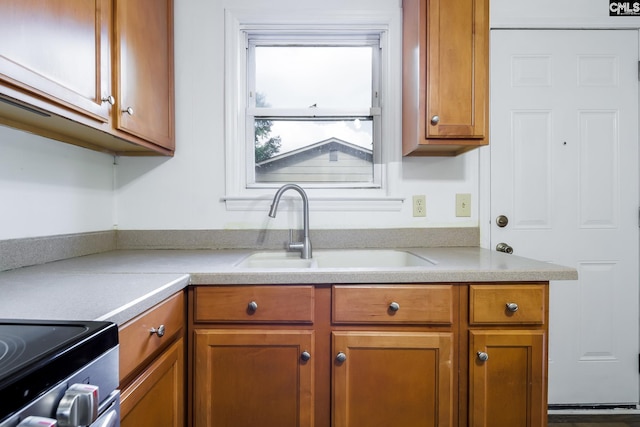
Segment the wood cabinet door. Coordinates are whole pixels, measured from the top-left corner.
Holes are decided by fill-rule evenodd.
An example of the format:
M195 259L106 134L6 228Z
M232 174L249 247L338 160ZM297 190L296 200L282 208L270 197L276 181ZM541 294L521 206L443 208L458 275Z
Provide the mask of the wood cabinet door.
M194 427L252 427L256 426L309 427L313 426L313 373L314 341L313 330L236 330L224 329L214 330L198 329L194 331L195 341L195 362L193 372L194 384ZM308 361L301 355L306 351L312 358Z
M453 367L453 334L430 332L339 332L332 332L333 365L332 370L332 427L384 427L394 425L402 426L447 427L453 425L454 400ZM344 360L340 362L339 354L344 356Z
M109 120L110 104L101 100L111 95L110 75L110 44L111 4L109 0L78 1L74 0L22 0L18 1L0 0L0 81L5 85L0 92L11 98L47 109L47 103L75 111L103 123Z
M547 375L546 366L547 360L545 332L540 330L486 331L474 330L470 332L469 353L469 427L509 426L514 427L541 427L547 425L546 384ZM488 358L483 361L478 352L485 354Z
M185 416L184 347L183 338L180 338L156 359L147 369L122 391L121 400L121 427L155 427L159 426L176 427L181 427L185 425Z
M485 117L488 113L488 0L423 0L427 1L426 48L426 98L425 121L427 138L483 138L486 134L486 121Z
M117 129L170 150L175 147L174 138L174 83L173 60L173 0L115 0L115 50L114 79L117 91L115 122Z
M489 0L403 0L403 155L436 155L445 156L456 155L488 143L489 85Z

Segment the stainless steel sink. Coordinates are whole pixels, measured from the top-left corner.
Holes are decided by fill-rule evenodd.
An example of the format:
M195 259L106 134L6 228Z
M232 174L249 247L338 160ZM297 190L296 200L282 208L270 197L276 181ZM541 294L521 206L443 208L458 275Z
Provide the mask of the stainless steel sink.
M272 251L256 252L248 256L235 265L240 268L275 269L312 269L355 268L393 268L426 267L434 265L433 261L405 250L379 249L349 249L337 250L315 250L311 259L301 259L298 253L278 251Z

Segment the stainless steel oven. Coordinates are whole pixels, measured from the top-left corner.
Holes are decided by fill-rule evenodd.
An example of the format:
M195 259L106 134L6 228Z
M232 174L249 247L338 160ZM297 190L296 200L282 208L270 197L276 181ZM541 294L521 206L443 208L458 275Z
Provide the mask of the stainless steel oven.
M29 426L50 427L77 427L81 426L104 427L118 427L120 423L120 397L118 387L118 332L115 324L106 322L0 320L0 427L25 427Z

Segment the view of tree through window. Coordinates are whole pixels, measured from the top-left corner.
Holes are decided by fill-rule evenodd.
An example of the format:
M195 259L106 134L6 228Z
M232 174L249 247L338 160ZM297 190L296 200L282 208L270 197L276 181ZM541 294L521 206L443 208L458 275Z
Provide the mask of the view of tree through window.
M279 136L271 137L272 120L255 120L255 162L258 163L267 160L279 153L281 145L281 139ZM264 100L264 95L260 93L256 93L256 107L269 107Z

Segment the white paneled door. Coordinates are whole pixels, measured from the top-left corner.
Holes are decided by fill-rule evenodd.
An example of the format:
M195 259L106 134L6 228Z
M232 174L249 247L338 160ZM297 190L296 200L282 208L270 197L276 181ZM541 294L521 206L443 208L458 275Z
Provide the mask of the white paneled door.
M639 390L638 360L639 348L639 288L638 59L638 31L627 30L493 30L491 41L491 246L503 242L513 247L513 254L575 267L580 275L578 281L552 281L550 296L549 404L638 404ZM508 219L507 226L500 227L495 220L501 214Z

